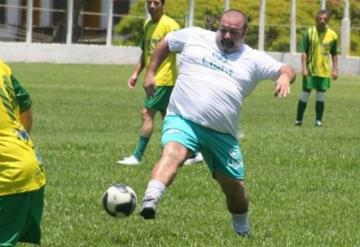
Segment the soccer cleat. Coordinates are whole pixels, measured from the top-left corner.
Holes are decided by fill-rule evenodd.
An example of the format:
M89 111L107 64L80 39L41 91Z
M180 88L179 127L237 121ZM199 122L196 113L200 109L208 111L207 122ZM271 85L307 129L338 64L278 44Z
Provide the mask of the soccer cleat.
M201 153L200 152L196 153L196 154L194 158L190 158L185 161L184 164L185 165L190 165L198 163L203 162L203 157Z
M302 125L302 121L296 120L294 124L296 126L301 126Z
M246 237L250 237L250 230L248 231L240 232L236 232L238 235L245 238Z
M153 219L155 218L156 210L156 199L154 198L145 198L144 197L142 206L140 210L140 215L145 219Z
M118 164L125 165L138 165L142 162L140 160L133 155L132 156L126 157L121 160L117 161Z
M322 122L319 120L317 120L315 124L316 127L322 127Z

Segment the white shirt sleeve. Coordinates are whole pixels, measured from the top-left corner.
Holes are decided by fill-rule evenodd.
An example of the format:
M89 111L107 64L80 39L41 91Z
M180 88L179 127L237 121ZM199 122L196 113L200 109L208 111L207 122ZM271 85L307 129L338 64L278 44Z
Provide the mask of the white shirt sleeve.
M256 65L257 67L257 76L256 80L258 81L265 80L276 80L279 76L280 69L284 64L278 61L269 55L264 52L260 51L257 51L257 57L258 57Z
M167 35L165 38L165 39L168 43L169 48L170 52L176 52L178 53L182 51L186 43L192 35L195 30L199 28L193 27L190 28L186 28L176 31L167 34Z

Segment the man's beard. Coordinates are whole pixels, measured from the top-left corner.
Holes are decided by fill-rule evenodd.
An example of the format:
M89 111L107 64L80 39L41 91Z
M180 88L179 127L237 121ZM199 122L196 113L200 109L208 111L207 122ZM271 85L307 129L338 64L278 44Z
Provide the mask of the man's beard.
M231 40L222 39L221 42L221 44L225 51L233 49L235 45L235 42Z

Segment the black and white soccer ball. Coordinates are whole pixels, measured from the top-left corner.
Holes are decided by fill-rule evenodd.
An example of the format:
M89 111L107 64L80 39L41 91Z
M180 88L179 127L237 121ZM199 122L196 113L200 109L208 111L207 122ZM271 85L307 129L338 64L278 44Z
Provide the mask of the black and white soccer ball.
M125 217L131 215L136 207L137 196L135 192L132 188L127 185L123 184L113 184L107 189L103 195L102 201L105 211L110 215L114 217Z

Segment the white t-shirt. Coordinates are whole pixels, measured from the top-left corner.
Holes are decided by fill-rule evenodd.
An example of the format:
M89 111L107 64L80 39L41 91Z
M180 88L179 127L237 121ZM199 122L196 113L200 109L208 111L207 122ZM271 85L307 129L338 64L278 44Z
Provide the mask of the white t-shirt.
M216 43L216 33L211 31L205 30L200 28L192 27L170 33L165 37L171 52L180 52L179 74L171 96L167 111L168 115L175 114L179 115L186 119L198 124L223 133L229 133L236 137L237 128L241 107L245 96L249 95L259 81L268 79L273 80L278 79L280 67L284 65L263 52L255 50L244 44L239 52L231 53L225 53L220 50Z

